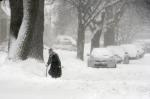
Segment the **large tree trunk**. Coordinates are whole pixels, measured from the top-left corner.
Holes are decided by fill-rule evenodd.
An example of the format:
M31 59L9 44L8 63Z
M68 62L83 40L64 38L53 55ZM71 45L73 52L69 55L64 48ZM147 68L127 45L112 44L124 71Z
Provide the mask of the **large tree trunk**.
M84 60L84 50L85 36L85 30L84 26L82 22L82 13L80 9L77 10L79 10L78 13L78 30L77 43L77 58L82 59L80 60Z
M15 41L16 41L20 27L22 22L23 16L23 0L9 0L10 7L11 11L11 15L10 28L9 41L8 50L10 53L9 49L10 51L10 48Z
M85 36L85 32L84 28L80 27L79 28L78 33L77 46L77 58L82 59L80 60L84 60L84 50ZM79 26L80 26L80 25L79 24Z
M44 25L44 0L39 0L39 5L37 17L35 25L34 34L33 32L31 45L30 49L31 48L29 56L35 58L39 60L43 60L43 39Z
M39 4L39 0L23 0L23 20L19 31L17 37L16 41L14 42L13 43L10 47L9 54L9 58L13 59L14 60L19 60L17 59L23 60L27 59L29 55L30 50L32 46L31 47L32 38L35 28L35 23L37 16Z

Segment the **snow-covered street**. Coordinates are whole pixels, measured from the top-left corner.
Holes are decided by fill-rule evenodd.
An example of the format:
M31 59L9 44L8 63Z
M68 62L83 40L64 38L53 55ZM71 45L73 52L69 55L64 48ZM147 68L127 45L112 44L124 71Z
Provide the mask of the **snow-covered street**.
M146 54L144 58L137 60L131 61L130 65L125 65L121 64L117 66L117 68L110 69L102 68L97 69L88 67L86 66L86 62L84 62L77 60L75 56L76 54L73 52L63 51L59 50L61 51L56 51L60 54L63 66L63 73L62 78L58 79L46 78L44 73L45 67L40 67L44 64L37 63L36 67L28 64L33 64L34 60L27 61L23 63L19 63L16 65L9 63L0 63L0 95L1 99L56 99L111 99L146 99L150 99L150 63L149 58L150 60L150 54ZM5 54L1 54L1 56L5 57ZM2 57L0 57L1 59L2 61Z
M0 0L0 99L150 99L150 0Z

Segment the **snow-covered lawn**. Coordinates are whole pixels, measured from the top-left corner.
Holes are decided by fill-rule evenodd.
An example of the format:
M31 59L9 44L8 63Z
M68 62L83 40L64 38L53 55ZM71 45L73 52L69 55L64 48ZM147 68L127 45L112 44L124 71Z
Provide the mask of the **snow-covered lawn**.
M117 68L110 69L103 68L99 68L99 69L87 67L86 61L82 62L82 61L76 59L76 53L70 51L56 50L59 54L62 61L63 69L63 74L61 78L57 79L52 79L51 77L45 78L45 68L44 64L36 62L35 60L28 60L24 62L18 63L17 64L5 61L6 53L0 52L0 99L150 99L150 63L149 58L150 60L150 56L148 53L143 59L131 61L130 65L125 65L121 64L117 66ZM48 56L47 52L45 52L45 62Z

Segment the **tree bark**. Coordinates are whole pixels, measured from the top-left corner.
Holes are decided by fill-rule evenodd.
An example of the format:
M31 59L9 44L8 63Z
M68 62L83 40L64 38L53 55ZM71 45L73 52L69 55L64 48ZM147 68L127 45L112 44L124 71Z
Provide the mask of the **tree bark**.
M34 31L35 27L35 23L37 16L39 4L39 0L23 0L23 20L20 28L18 33L16 41L14 42L13 43L10 47L9 56L10 59L15 60L24 60L28 58L31 47L32 38Z
M85 34L84 27L83 29L81 25L81 28L79 24L78 36L77 43L77 58L82 59L80 60L84 60L84 48L85 38Z
M31 48L30 51L30 52L29 56L33 58L35 58L39 60L43 60L43 39L44 25L44 0L39 0L39 6L36 20L35 25L34 32L32 36L32 40L30 48Z
M22 22L23 16L23 0L9 0L10 7L11 11L11 15L10 26L10 30L9 39L8 51L11 52L9 51L11 48L9 47L11 47L13 43L17 40L19 30Z
M96 32L91 40L91 48L90 52L92 52L93 49L96 48L100 47L100 39L102 30L103 29L99 30Z
M90 52L92 52L93 48L97 48L100 47L100 39L103 29L104 22L105 16L105 12L100 13L102 14L100 22L96 21L100 24L96 24L96 28L99 28L94 30L96 30L96 32L91 40L91 48Z
M119 5L113 5L107 8L106 9L106 19L108 22L106 24L106 31L104 35L104 46L115 45L117 45L117 42L115 41L116 33L115 33L119 22L121 17L123 13L125 8L124 8L126 3L127 2L123 0L117 3ZM117 12L112 12L115 11Z
M82 22L82 13L80 9L78 9L78 30L77 43L77 58L83 60L84 60L84 50L85 36L85 30L84 26Z

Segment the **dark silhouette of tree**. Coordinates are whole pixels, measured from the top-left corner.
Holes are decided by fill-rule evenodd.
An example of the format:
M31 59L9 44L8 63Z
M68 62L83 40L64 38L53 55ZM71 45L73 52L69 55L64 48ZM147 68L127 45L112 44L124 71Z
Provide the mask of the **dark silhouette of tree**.
M37 16L35 24L34 32L33 33L31 45L32 47L30 50L30 57L35 58L41 60L43 60L43 39L44 25L44 0L39 0L39 4Z
M17 39L19 30L22 22L23 16L23 0L9 0L11 12L11 16L10 27L9 42L8 50L10 51L12 49L10 47L14 45L12 45Z
M107 16L109 12L108 13L107 9L113 7L118 9L116 9L115 9L109 13L113 13L114 10L115 10L119 12L115 13L114 14L115 18L117 16L117 19L119 16L119 19L122 13L122 11L121 13L122 9L121 10L119 8L117 7L115 6L119 6L119 7L123 5L117 5L118 3L123 4L125 3L121 0L108 0L105 4L103 8L104 8L95 18L95 20L94 18L89 26L91 31L93 35L91 41L91 51L89 52L92 52L93 48L97 48L100 47L100 38L103 31L104 33L104 29L108 30L107 29L109 28L106 27L105 29L105 22L106 24L108 20L113 18L113 16L111 16L108 18L107 18L108 16ZM113 39L113 38L110 34L107 36L111 38L107 39L104 40L109 41L109 39ZM115 19L114 19L114 21L118 21ZM119 9L121 11L119 11L117 10ZM119 13L119 15L116 15L117 14ZM111 27L113 26L114 28L113 24Z
M44 22L43 24L44 18L44 0L9 0L10 4L11 12L11 21L10 30L9 49L9 59L16 60L24 60L30 57L40 60L43 60L43 36Z
M99 42L101 34L103 30L103 28L105 17L107 17L109 12L108 11L109 7L111 9L116 7L116 3L117 4L124 1L125 0L66 0L70 3L76 7L78 14L78 28L77 45L77 58L81 59L81 60L85 59L83 58L84 54L84 50L85 36L85 32L88 26L93 33L93 36L91 42L91 50L96 47L99 47ZM102 17L102 20L97 20L97 17ZM117 8L116 10L118 11ZM110 30L109 28L108 30ZM111 39L113 39L112 37ZM116 22L116 19L115 20Z
M90 52L92 52L93 48L97 48L100 47L100 39L103 29L105 14L105 12L103 12L102 11L100 20L97 20L96 18L91 22L90 26L89 26L92 33L91 45L91 49Z
M103 0L66 0L74 6L76 7L77 11L78 15L77 13L78 19L78 28L77 43L77 58L81 59L82 61L84 58L84 51L85 35L85 31L90 24L101 11L104 8L100 8L100 5L104 3Z

